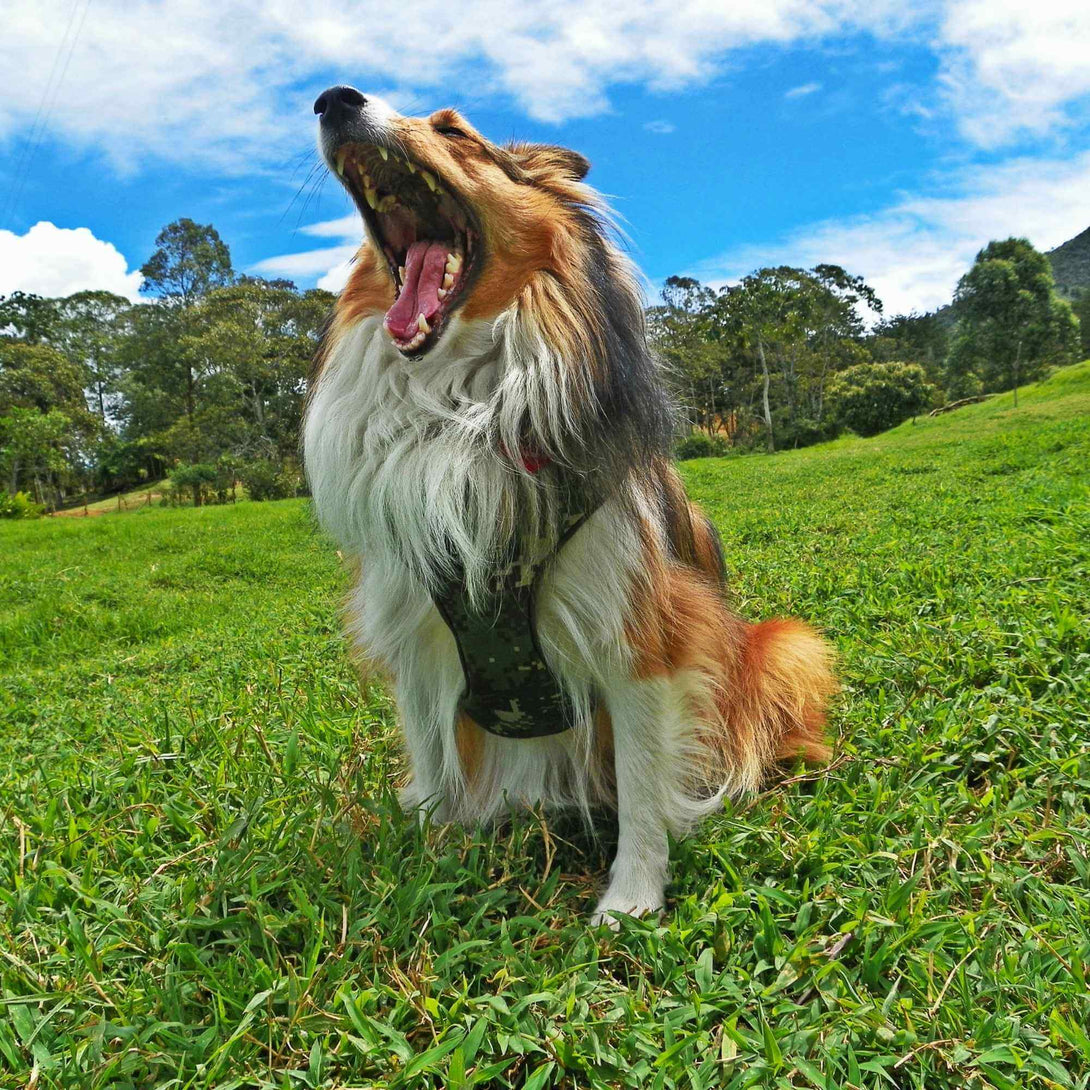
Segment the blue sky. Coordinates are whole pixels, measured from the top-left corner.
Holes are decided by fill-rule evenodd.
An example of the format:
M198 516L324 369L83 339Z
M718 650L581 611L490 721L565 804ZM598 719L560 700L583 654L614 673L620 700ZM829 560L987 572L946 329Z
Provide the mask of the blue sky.
M314 188L305 182L314 162L312 100L327 84L344 81L381 94L409 113L457 104L486 135L562 142L583 151L594 164L589 180L612 199L651 291L670 273L688 273L718 285L763 264L837 262L869 278L894 313L944 303L976 249L993 237L1026 233L1040 248L1051 248L1090 225L1090 5L1061 0L1046 6L1017 0L968 0L917 4L837 2L633 0L622 9L601 0L526 0L516 8L499 0L310 3L111 0L8 1L0 50L0 293L20 288L53 295L98 286L136 296L140 269L161 226L182 215L214 224L230 246L237 269L336 288L359 236L358 221L332 178Z

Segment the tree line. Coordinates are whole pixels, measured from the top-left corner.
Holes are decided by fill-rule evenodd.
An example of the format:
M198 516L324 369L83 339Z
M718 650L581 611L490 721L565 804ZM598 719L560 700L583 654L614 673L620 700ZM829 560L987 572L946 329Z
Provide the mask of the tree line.
M18 292L0 299L0 514L24 514L137 488L170 475L174 502L232 498L239 480L256 499L298 494L303 488L297 445L309 364L334 298L330 293L234 273L228 247L213 227L182 218L164 228L141 272L147 301L137 305L105 291L86 291L55 300ZM871 435L942 402L1012 388L1080 355L1079 323L1070 306L1057 296L1048 260L1023 239L1008 239L981 250L946 312L885 317L881 301L865 280L835 265L765 267L718 291L687 277L670 277L647 316L651 338L667 366L689 424L678 442L679 457L751 448L771 451L821 441L845 430Z
M55 509L79 498L127 491L172 473L181 492L196 500L232 489L236 480L245 480L252 495L294 494L303 484L297 461L297 444L307 372L334 296L322 290L298 291L292 282L236 275L227 246L213 227L181 218L158 235L154 252L141 269L147 302L137 305L106 291L86 291L55 300L18 292L0 300L0 486L10 506L20 491L37 504Z
M652 339L668 365L693 434L680 441L680 454L722 453L731 448L776 450L826 440L845 430L869 436L942 403L1009 389L1040 376L1046 369L1090 354L1090 345L1080 344L1080 323L1069 304L1057 296L1048 259L1023 238L989 243L959 282L952 307L935 313L886 316L880 299L868 283L839 266L824 264L808 269L785 266L763 268L717 291L685 276L666 280L660 303L647 312Z

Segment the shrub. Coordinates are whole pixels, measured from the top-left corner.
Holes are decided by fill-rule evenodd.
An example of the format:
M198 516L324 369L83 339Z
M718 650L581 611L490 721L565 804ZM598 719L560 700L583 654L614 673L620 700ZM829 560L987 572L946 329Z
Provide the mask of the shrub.
M694 432L683 437L675 443L674 451L677 459L682 460L705 457L713 457L726 455L730 450L730 443L721 435L710 435L704 432Z
M44 506L34 502L26 492L18 491L13 495L0 490L0 518L15 519L28 519L41 517L45 510Z
M298 470L288 465L280 465L268 459L256 459L242 465L239 471L239 477L252 500L262 501L291 498L301 493L302 479Z
M216 476L212 484L215 495L216 503L223 504L235 501L236 497L235 489L243 463L239 458L229 453L225 453L220 455L215 464Z
M820 421L810 417L801 417L790 420L785 412L784 419L776 420L775 429L776 444L779 449L792 449L808 446L835 438L841 426L831 414L827 415Z
M920 365L897 362L856 364L838 373L830 384L827 393L827 403L836 421L862 436L871 436L888 429L919 413L931 403L936 390L926 382L926 373Z
M216 466L204 463L177 466L170 474L170 479L173 503L176 496L180 502L181 494L188 489L192 494L194 505L200 507L214 487L219 476Z

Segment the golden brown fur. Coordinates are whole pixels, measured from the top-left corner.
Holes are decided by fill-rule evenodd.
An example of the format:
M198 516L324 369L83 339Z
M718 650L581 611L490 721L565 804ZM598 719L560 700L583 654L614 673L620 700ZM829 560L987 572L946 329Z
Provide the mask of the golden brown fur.
M835 688L830 647L805 623L787 618L751 624L734 614L727 598L721 549L714 527L688 497L669 456L676 425L659 364L648 350L642 306L632 273L609 239L597 197L582 181L588 164L577 154L548 145L492 145L452 110L423 118L383 117L383 150L404 160L467 210L465 287L449 296L463 331L442 341L444 327L420 330L433 341L383 343L383 323L370 320L365 345L348 333L389 308L406 275L389 252L365 244L337 306L328 347L318 356L330 369L308 415L308 456L318 509L358 548L375 549L379 576L359 580L350 627L395 676L415 773L402 795L405 804L459 817L493 816L517 800L582 805L616 803L622 832L612 881L596 913L651 910L661 904L669 831L683 831L718 806L723 793L756 788L778 761L826 759L825 709ZM465 681L457 645L435 610L429 580L457 541L463 572L484 570L506 547L558 541L564 526L555 496L571 483L591 515L574 542L594 542L555 557L535 606L550 667L582 717L556 737L496 738L460 711ZM378 193L385 168L373 147L367 162ZM482 241L477 256L469 244L475 230ZM387 235L369 223L381 247Z
M575 392L589 398L592 391L581 370L593 379L596 361L602 357L600 315L592 305L585 267L585 209L600 211L598 198L580 181L588 166L582 158L564 148L529 144L495 145L482 136L456 110L443 109L426 118L399 117L392 125L396 141L413 161L442 179L445 186L478 213L488 259L461 311L465 320L493 319L514 304L534 318L546 339L560 350L558 355L572 366ZM365 315L382 313L393 303L393 283L385 263L368 241L359 249L354 270L335 307L335 330L347 329ZM436 133L442 126L457 126L466 137L453 141Z
M649 483L653 483L668 535L666 554L649 526L645 535L646 579L633 600L627 631L636 655L635 676L642 678L688 672L706 677L714 697L697 710L703 721L706 762L702 777L708 784L723 780L726 768L744 768L750 780L777 758L823 760L829 753L823 738L825 705L835 687L827 645L803 623L786 619L749 625L731 613L723 593L720 548L704 515L689 501L674 466L660 458L650 468ZM572 365L576 396L589 397L595 363L604 355L596 342L601 323L586 282L585 224L576 210L596 207L596 198L581 182L586 163L567 149L523 143L502 148L487 141L457 111L446 109L425 118L397 118L395 138L411 159L429 169L478 214L489 258L461 312L466 320L493 318L515 304L530 316L561 358ZM385 262L365 243L335 309L335 330L346 330L366 315L385 311L393 302L393 285ZM463 715L456 729L467 781L473 781L484 738L480 729ZM597 718L602 762L611 758L610 718L602 711ZM466 137L451 141L436 130L455 125ZM610 778L604 762L595 773L604 781Z
M703 513L686 498L680 479L671 465L658 465L659 493L664 499L668 538L665 549L650 525L644 529L644 582L633 598L626 633L635 653L635 676L642 678L691 674L704 679L707 689L698 692L694 714L700 719L704 759L700 779L707 785L727 782L741 773L742 785L753 788L775 761L798 759L821 762L830 754L825 739L825 708L836 687L830 646L807 625L799 620L778 618L751 625L731 611L725 594L718 542Z

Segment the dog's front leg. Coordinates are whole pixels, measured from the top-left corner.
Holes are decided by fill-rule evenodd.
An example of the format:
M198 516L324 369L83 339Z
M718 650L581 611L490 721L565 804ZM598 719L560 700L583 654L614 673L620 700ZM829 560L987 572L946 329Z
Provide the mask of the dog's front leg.
M396 695L396 701L410 761L410 779L399 791L398 796L401 809L408 814L415 811L422 822L429 814L435 821L444 822L451 819L448 785L444 778L444 738L437 726L433 695L422 687L414 691L412 687L398 684ZM453 737L453 723L450 732Z
M606 693L606 704L612 720L619 829L618 849L610 873L610 882L593 915L592 924L606 923L616 929L619 923L609 914L617 912L639 916L662 908L669 866L666 803L671 787L672 763L669 759L668 716L669 682L665 679L619 682Z

